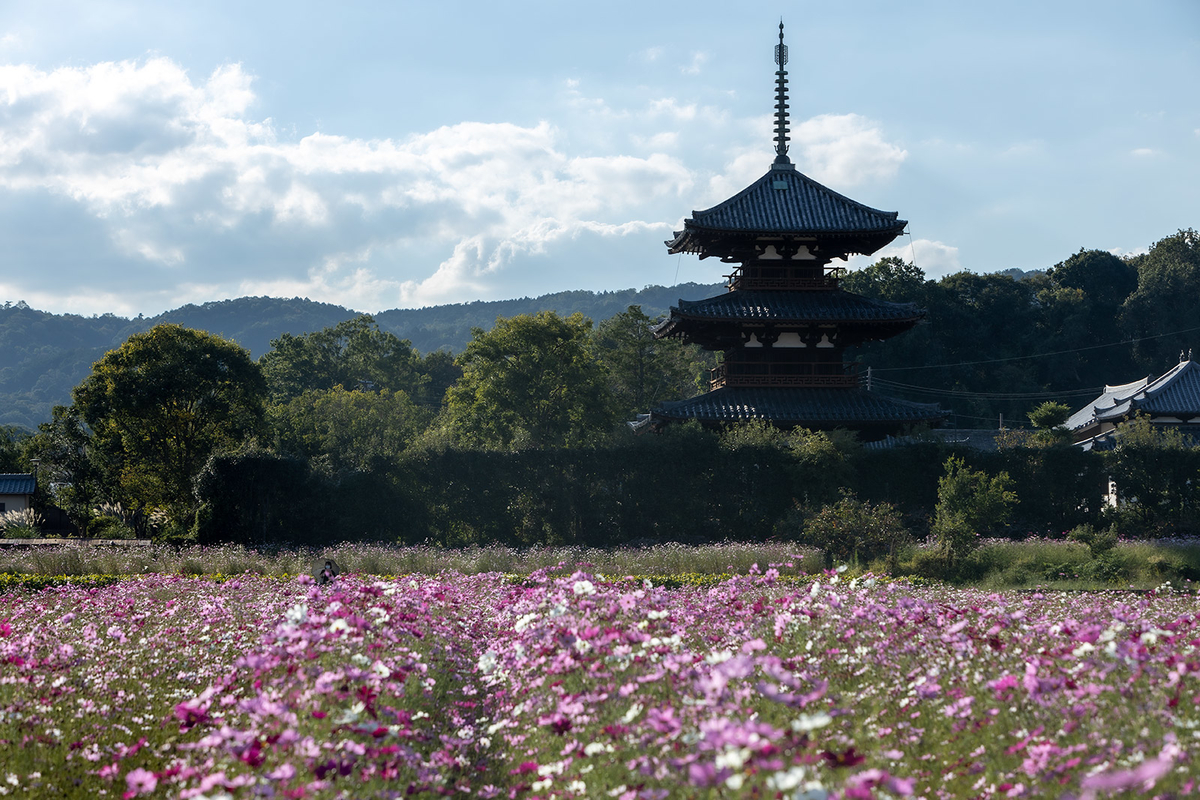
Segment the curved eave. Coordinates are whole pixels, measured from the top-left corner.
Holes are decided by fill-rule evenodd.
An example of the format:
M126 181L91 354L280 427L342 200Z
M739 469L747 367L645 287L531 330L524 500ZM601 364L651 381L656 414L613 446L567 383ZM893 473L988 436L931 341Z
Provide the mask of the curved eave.
M702 258L731 256L737 245L757 241L763 238L799 239L808 242L815 242L824 250L839 251L848 255L856 254L870 256L893 241L898 236L902 234L907 224L907 220L898 220L895 227L870 231L821 231L733 230L687 226L684 231L676 232L675 239L664 241L669 254L685 253L698 255ZM686 226L692 220L685 220ZM833 256L840 254L834 251Z
M680 300L678 306L671 307L669 317L651 330L657 338L674 335L708 326L734 324L738 325L759 324L782 328L803 328L819 325L849 328L879 328L899 332L910 328L925 318L927 312L912 303L897 303L875 300L841 290L825 292L802 292L771 290L743 290L696 301Z
M903 232L907 222L898 218L898 213L876 209L842 195L800 173L790 164L775 166L752 184L728 199L708 209L693 212L673 240L666 242L670 252L693 252L703 256L720 255L721 244L765 237L790 237L814 240L820 245L836 243L847 253L871 254Z
M862 389L778 388L725 387L686 400L663 404L651 412L649 422L675 422L693 419L709 423L729 423L753 419L761 419L780 424L811 427L852 427L866 425L898 426L942 422L949 414L935 404L924 404L895 399Z

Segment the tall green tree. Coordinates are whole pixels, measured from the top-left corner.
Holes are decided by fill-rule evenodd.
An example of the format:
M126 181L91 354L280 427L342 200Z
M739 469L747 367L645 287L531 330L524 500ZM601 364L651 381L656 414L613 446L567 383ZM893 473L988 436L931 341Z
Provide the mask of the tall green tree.
M462 376L462 370L455 361L455 356L447 350L435 350L428 353L421 359L419 369L423 378L413 399L419 405L436 408L444 403L446 391Z
M886 256L865 268L848 273L841 282L842 288L868 297L894 302L920 302L924 299L925 275L923 271L912 263L895 256Z
M74 389L73 412L60 414L63 429L73 428L75 417L87 427L86 441L78 442L82 430L66 431L63 441L64 457L79 460L79 446L89 453L85 462L106 472L105 484L115 500L132 509L164 511L180 522L194 509L192 482L212 453L233 448L264 432L264 383L260 370L243 347L206 332L165 324L134 336L96 362L90 375Z
M508 319L500 318L492 330L473 329L473 338L458 360L464 375L447 393L447 422L454 435L467 444L500 449L575 447L595 442L611 430L615 421L614 405L605 370L595 359L589 346L591 322L578 313L564 319L549 310L536 315L519 315Z
M1128 335L1144 339L1137 343L1135 352L1142 370L1154 374L1159 373L1176 363L1179 353L1191 350L1200 339L1200 331L1195 330L1200 324L1200 234L1189 228L1156 242L1147 253L1133 260L1138 276L1137 290L1125 300L1121 312L1121 324ZM1158 333L1186 331L1173 336L1148 338Z
M685 345L675 339L656 340L651 331L654 321L643 312L640 306L633 305L598 324L593 339L594 351L598 360L607 371L614 398L620 413L627 417L646 412L661 402L686 397L696 392L699 371L703 368Z
M998 532L1008 521L1018 500L1012 489L1012 480L1006 471L992 477L980 470L972 470L961 457L951 456L945 463L945 474L938 482L938 498L932 530L949 561L954 563L974 550L980 536Z
M375 462L396 458L430 422L434 412L417 406L404 391L349 391L339 385L330 390L310 390L288 402L272 406L268 413L279 452L304 458L316 468L333 473L357 469L367 469Z
M409 342L381 329L372 317L365 314L319 331L298 335L285 333L271 342L272 350L259 359L273 402L284 402L310 390L328 390L340 385L350 390L361 387L404 391L414 396L423 382L418 355Z
M15 426L0 425L0 473L15 473L24 471L25 463L22 459L22 453L30 434L23 429Z

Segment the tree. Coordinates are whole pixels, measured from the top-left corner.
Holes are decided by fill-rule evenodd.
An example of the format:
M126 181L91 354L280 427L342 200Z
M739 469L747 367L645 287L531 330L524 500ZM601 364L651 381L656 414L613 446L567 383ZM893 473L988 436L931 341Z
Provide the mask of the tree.
M273 406L268 411L278 451L304 458L315 466L333 472L369 468L373 462L397 457L428 424L433 413L415 405L405 392L382 390L371 392L358 390L348 391L339 385L330 390L310 390L286 403Z
M105 474L98 483L114 495L107 498L139 511L164 510L175 522L182 522L194 508L192 482L212 453L236 447L263 432L265 384L260 371L243 348L218 336L166 323L134 336L95 363L91 375L75 388L72 411L59 414L66 460L101 468ZM81 421L89 430L72 430Z
M600 323L593 337L593 344L596 356L608 373L613 394L621 414L631 417L638 413L644 413L665 400L679 399L696 392L698 373L701 367L681 342L675 339L655 339L651 331L654 322L636 304Z
M848 273L841 283L844 289L869 297L894 302L919 302L922 298L925 285L925 275L921 269L895 256L887 256L864 268Z
M898 511L889 502L876 505L860 501L848 492L835 505L825 505L805 522L800 539L802 543L820 549L824 555L827 567L857 559L864 563L888 555L890 565L894 566L898 548L908 540L909 536Z
M984 472L970 469L961 457L950 456L945 463L945 475L938 481L938 498L932 530L951 564L972 552L980 536L997 531L1007 522L1017 501L1015 493L1011 491L1012 482L1007 472L1001 472L992 478Z
M0 473L16 473L24 471L24 463L22 459L22 452L29 438L29 434L24 429L14 426L0 425Z
M217 453L210 457L195 479L195 493L199 505L194 526L197 542L204 544L233 541L241 543L311 542L314 532L320 531L328 537L328 500L321 482L313 477L304 461L248 446L237 450Z
M1134 347L1140 365L1146 372L1157 373L1174 364L1179 353L1191 349L1198 336L1195 329L1200 319L1200 234L1189 228L1159 241L1152 246L1148 253L1133 260L1138 276L1138 289L1126 299L1121 310L1121 325L1127 335L1142 338ZM1154 335L1178 331L1179 335L1163 337Z
M1069 406L1055 401L1045 401L1028 414L1028 418L1037 430L1035 437L1038 443L1046 445L1063 444L1070 444L1070 432L1065 428L1064 424L1070 416L1071 410Z
M1115 448L1106 455L1105 460L1123 503L1139 519L1144 533L1159 524L1186 523L1188 514L1200 506L1200 450L1191 447L1177 428L1158 426L1142 415L1117 426Z
M1082 291L1096 309L1101 310L1111 324L1114 312L1138 286L1138 272L1132 264L1106 251L1100 250L1081 250L1048 270L1048 276L1055 285Z
M285 333L271 342L272 350L258 359L274 402L284 402L312 389L327 390L339 385L347 389L374 388L407 391L412 397L422 385L419 357L409 342L381 329L370 315L365 314L316 332L298 335Z
M436 408L443 404L446 392L462 375L462 369L456 364L454 355L447 350L435 350L426 354L420 363L420 371L424 379L418 389L418 394L412 399L420 405Z
M590 444L611 430L615 420L614 405L604 369L593 357L588 346L591 322L577 313L565 319L546 310L534 316L524 315L499 319L491 331L474 328L472 340L458 360L464 375L447 393L447 420L452 431L459 440L479 446L502 449L569 447Z

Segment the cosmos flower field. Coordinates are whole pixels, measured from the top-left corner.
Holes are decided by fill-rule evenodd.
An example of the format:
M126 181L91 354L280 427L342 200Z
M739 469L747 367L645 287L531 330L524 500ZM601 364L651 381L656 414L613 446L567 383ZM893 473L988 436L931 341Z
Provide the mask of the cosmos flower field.
M1197 790L1195 751L1200 731L1200 630L1195 593L988 593L825 576L806 582L782 581L771 570L707 585L666 588L579 572L540 573L518 580L495 574L400 578L345 575L323 588L307 578L146 576L96 588L58 587L0 595L0 794L31 797L435 797L570 798L760 797L765 798L1186 796Z

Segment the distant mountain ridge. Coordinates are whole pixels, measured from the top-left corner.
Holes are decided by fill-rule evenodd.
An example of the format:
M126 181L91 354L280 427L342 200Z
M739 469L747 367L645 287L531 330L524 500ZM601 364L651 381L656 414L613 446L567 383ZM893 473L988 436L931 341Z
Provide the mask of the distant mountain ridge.
M133 334L163 323L173 323L214 333L240 343L256 358L269 351L271 341L284 333L300 334L316 331L354 317L359 313L340 306L301 298L242 297L237 299L186 305L153 317L125 318L110 314L90 317L39 311L23 303L5 303L0 309L0 425L17 425L32 429L50 418L53 406L69 403L71 389L90 373L92 363ZM472 327L490 329L498 318L549 310L565 315L577 312L598 322L637 304L652 318L664 313L681 299L701 299L723 290L723 286L686 283L671 287L658 286L605 292L565 291L532 298L452 304L416 309L393 309L373 314L380 327L408 340L422 354L443 348L458 353L470 339Z

